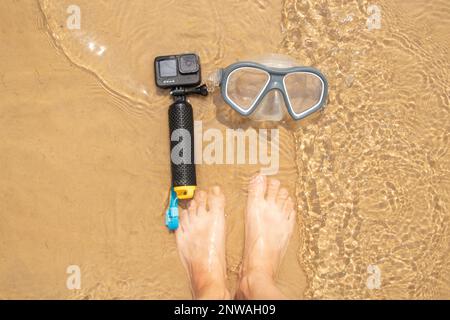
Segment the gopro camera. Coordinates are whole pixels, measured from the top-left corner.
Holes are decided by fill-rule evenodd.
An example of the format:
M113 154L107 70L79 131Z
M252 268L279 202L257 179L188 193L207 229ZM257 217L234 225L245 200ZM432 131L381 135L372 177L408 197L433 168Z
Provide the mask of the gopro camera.
M201 75L200 60L197 54L191 53L186 54L161 56L156 57L154 61L155 79L157 87L165 89L170 89L170 95L173 101L168 110L168 114L172 180L171 195L176 195L176 199L189 199L193 198L197 183L196 178L194 143L194 124L193 109L187 98L190 95L208 96L208 89L205 84L201 85ZM178 214L171 214L172 210L166 211L166 224L170 230L175 230L178 226Z
M156 85L161 88L190 87L198 86L201 82L201 71L199 57L195 54L191 53L187 54L164 56L156 57L154 62L155 66L155 77Z

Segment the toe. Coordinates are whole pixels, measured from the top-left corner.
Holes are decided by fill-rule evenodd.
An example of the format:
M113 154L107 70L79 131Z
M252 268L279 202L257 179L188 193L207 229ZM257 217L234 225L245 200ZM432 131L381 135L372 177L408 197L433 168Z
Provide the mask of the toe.
M283 212L284 211L288 219L288 222L289 234L292 234L295 224L296 218L296 214L294 206L294 202L291 197L288 197L288 198L285 203Z
M197 203L195 199L194 199L190 201L188 207L189 219L191 222L192 218L193 218L197 216Z
M287 189L283 188L281 188L277 195L276 200L277 205L280 210L283 210L284 205L286 201L289 196Z
M181 227L182 231L186 230L186 229L189 225L189 217L188 210L186 209L182 209L179 213L179 224L180 228L176 229L179 230Z
M280 185L280 181L276 179L270 178L272 179L269 179L267 190L267 201L275 201L278 194L279 189Z
M182 240L182 238L187 230L189 223L188 211L186 209L182 209L180 213L179 227L175 231L177 243L180 243L180 240Z
M205 191L201 190L197 191L196 190L195 196L194 198L197 205L198 205L198 209L199 213L204 212L206 212L207 198L207 194Z
M225 203L225 197L219 186L214 186L214 187L210 189L208 196L208 202L209 210L211 211L218 212L222 212L223 214Z
M255 199L255 198L259 199L263 199L264 197L265 192L266 188L266 178L263 174L259 174L254 177L251 180L249 184L248 190L249 194L249 198Z
M283 208L283 212L289 220L290 219L295 218L294 202L293 201L291 197L288 197L284 204Z

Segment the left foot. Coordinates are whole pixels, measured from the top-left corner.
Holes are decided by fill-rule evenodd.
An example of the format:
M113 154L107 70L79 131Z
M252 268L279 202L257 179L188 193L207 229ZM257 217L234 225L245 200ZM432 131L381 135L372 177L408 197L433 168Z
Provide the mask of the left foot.
M181 210L180 219L180 225L176 232L177 245L180 257L190 279L192 293L194 299L226 299L231 297L226 287L225 237L225 220L224 211L225 199L223 194L218 186L212 188L208 194L202 190L196 191L195 198L189 202L188 209Z

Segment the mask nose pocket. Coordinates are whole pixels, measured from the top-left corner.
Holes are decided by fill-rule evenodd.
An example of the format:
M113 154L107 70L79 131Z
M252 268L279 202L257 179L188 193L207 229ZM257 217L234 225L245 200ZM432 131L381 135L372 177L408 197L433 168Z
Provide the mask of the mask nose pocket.
M280 121L284 118L285 103L283 95L277 88L268 92L264 97L256 110L251 114L250 118L257 121Z

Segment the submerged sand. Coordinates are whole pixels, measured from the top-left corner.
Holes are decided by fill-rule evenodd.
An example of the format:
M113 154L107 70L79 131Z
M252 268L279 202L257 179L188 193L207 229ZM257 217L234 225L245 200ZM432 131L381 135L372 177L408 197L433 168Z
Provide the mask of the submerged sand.
M269 52L281 52L322 70L328 77L331 92L326 110L298 125L280 126L280 169L277 176L297 199L298 226L277 280L284 293L293 298L450 298L450 236L449 77L449 44L447 34L450 8L447 1L381 1L382 29L367 30L368 2L308 1L205 1L191 9L185 1L161 1L109 2L76 1L82 12L81 30L67 30L69 1L36 1L20 2L7 0L0 2L0 298L67 298L84 299L107 298L190 298L188 282L177 255L174 236L163 225L170 180L167 115L168 97L154 89L152 59L159 54L195 51L201 55L205 74L228 63ZM229 285L232 289L236 284L243 248L243 218L247 181L259 169L259 165L201 165L197 166L200 188L221 184L227 198L227 254ZM224 108L216 94L205 99L192 98L196 120L202 120L203 129L247 128L249 124ZM67 267L73 265L81 267L81 289L67 289ZM375 272L380 282L370 282Z

